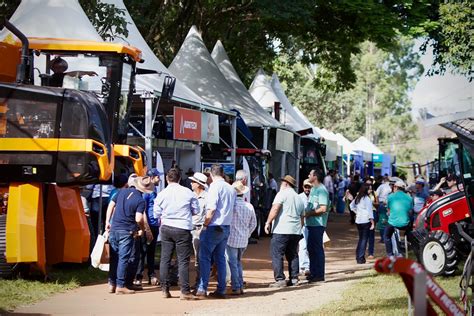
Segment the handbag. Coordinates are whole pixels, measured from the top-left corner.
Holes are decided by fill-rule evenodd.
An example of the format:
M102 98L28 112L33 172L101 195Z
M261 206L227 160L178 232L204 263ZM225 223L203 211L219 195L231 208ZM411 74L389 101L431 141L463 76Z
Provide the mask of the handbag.
M98 235L96 242L93 249L91 253L91 264L94 268L98 268L104 271L108 271L108 268L110 256L110 246L108 242L108 233L106 232L102 235Z

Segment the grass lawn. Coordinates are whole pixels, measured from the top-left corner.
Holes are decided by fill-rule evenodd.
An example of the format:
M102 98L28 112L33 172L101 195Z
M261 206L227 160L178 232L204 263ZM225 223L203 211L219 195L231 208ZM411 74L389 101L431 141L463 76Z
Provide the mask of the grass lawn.
M79 286L93 283L106 281L107 277L107 273L91 267L82 265L64 265L60 267L54 267L50 274L50 282L19 279L7 280L0 280L0 313L3 311L10 311L21 305L28 305L48 297L55 293L62 292L79 287Z
M308 315L335 315L407 315L407 299L408 293L400 276L379 274L374 271L368 275L360 279L344 292L340 300L333 302L322 307L321 309L308 313ZM459 302L459 287L460 275L456 275L452 277L439 277L435 278L436 282L461 306Z

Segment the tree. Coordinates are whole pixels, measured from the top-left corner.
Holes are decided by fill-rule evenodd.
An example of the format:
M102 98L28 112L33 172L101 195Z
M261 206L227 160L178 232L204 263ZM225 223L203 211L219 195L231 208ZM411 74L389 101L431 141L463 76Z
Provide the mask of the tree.
M385 151L395 153L401 161L410 161L414 156L415 152L411 147L401 146L405 141L416 139L416 126L412 121L410 104L408 93L413 89L415 81L423 72L423 68L419 63L419 57L413 50L413 42L401 38L398 45L388 53L380 49L372 42L365 42L360 45L361 53L353 56L352 63L357 79L353 87L344 91L336 91L314 86L314 77L318 76L327 82L327 86L331 86L336 79L331 76L332 72L321 66L317 67L308 67L301 63L291 67L286 58L280 58L275 64L275 69L283 83L287 86L287 94L289 98L316 126L338 132L353 140L363 135L376 144L380 145Z

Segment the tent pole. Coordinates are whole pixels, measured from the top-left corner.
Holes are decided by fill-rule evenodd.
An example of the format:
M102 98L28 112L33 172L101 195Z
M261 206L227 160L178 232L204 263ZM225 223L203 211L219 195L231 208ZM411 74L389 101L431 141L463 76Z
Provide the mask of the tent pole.
M148 91L146 91L141 95L141 99L144 100L145 106L145 150L147 157L147 168L150 169L152 168L152 140L153 120L154 120L152 108L154 99L154 94ZM158 108L158 103L157 106Z
M236 159L237 137L237 123L236 118L238 117L232 117L231 120L231 135L232 143L231 154L231 158L232 162L234 165L234 167L236 163Z
M263 127L263 148L261 149L268 150L268 144L269 132L269 128L267 127Z
M297 191L299 191L300 175L300 151L301 137L299 136L297 136L296 149L296 171L295 169L296 175L296 181L298 188L297 186Z

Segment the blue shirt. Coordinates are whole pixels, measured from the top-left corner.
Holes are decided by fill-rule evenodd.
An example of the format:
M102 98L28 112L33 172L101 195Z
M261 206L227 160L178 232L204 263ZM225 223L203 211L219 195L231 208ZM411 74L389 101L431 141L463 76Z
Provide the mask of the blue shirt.
M322 183L317 187L313 187L311 190L308 203L306 208L305 213L312 212L320 206L323 205L327 206L326 212L319 216L312 216L305 218L305 226L321 226L326 227L328 218L329 210L328 211L329 203L329 194L326 188Z
M192 215L199 214L199 204L193 192L189 189L177 183L170 183L167 187L158 194L154 202L154 214L157 218L161 216L161 225L164 225L188 230L192 230Z
M414 204L413 208L415 213L419 213L423 207L429 195L425 193L424 189L420 192L416 192L414 196Z
M209 224L209 226L226 225L230 225L232 221L232 214L235 202L236 196L236 192L234 188L223 179L217 179L211 183L208 192L206 203L206 210L215 210L214 215Z
M389 210L389 214L388 223L395 227L405 227L410 221L409 214L413 206L413 200L407 193L400 191L396 191L398 192L393 193L388 196L387 206Z
M146 203L146 212L148 224L151 226L159 226L160 224L160 218L156 218L153 211L154 207L154 200L157 196L156 189L155 187L155 191L151 193L145 193L144 192L143 197Z
M111 224L111 231L125 230L128 231L134 231L138 230L138 226L136 222L135 217L136 212L141 213L145 212L145 202L140 192L134 188L126 188L119 190L118 194L112 199L116 203L115 208L113 216L113 221Z

